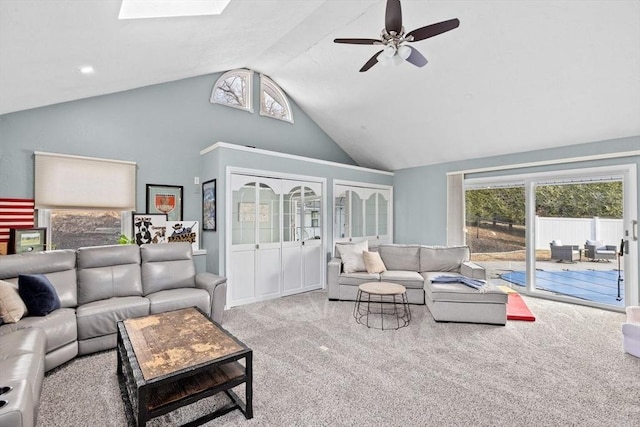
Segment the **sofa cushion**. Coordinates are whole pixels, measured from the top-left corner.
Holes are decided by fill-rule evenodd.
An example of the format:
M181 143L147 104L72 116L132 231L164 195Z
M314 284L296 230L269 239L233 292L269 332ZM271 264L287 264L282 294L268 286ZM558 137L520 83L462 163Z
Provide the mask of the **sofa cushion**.
M380 281L380 274L376 273L357 272L355 273L344 273L339 276L338 281L338 285L358 285L367 282L373 282Z
M38 273L33 275L19 275L18 282L18 291L27 308L29 315L34 316L44 316L61 307L60 301L55 289L46 276Z
M137 296L143 296L140 263L140 249L135 245L112 245L110 246L88 247L78 249L78 303L81 305L114 297Z
M424 286L424 279L420 273L413 271L393 270L389 270L381 273L380 278L381 281L395 283L402 285L408 288L422 289Z
M69 308L62 308L52 312L45 316L29 316L22 319L16 326L21 329L32 328L42 329L45 333L46 337L46 354L77 340L77 325L75 309Z
M19 274L44 274L55 288L62 307L75 307L77 303L76 256L76 250L57 250L53 251L48 251L32 252L10 255L2 257L2 262L0 262L0 279L13 283L17 285Z
M361 241L363 242L351 243L337 243L336 246L343 264L343 271L347 273L362 272L367 271L364 261L363 254L364 251L368 251L368 241Z
M508 298L507 294L495 286L487 285L488 288L482 292L461 283L432 283L431 280L439 276L444 275L440 272L422 273L425 279L425 283L424 287L427 298L432 301L449 302L477 302L506 304ZM453 273L447 273L446 276L459 276L459 274Z
M153 244L145 244L140 247L142 263L141 270L142 275L143 295L147 295L164 290L183 288L195 288L195 265L193 261L191 244L187 242L173 242L175 243Z
M16 323L24 316L27 310L23 300L19 297L18 290L11 283L0 280L0 317L4 323Z
M445 247L427 246L420 247L420 272L430 272L434 271L445 272L459 272L461 263L470 260L470 250L468 246L449 246Z
M173 289L161 291L147 295L150 302L149 314L153 314L195 306L202 310L205 314L210 312L210 298L209 294L206 290L197 288L189 289L182 289Z
M82 340L116 333L117 329L117 321L137 317L145 316L149 314L149 301L147 298L135 296L113 298L92 302L78 307L76 311L78 331L78 339Z
M381 273L387 270L385 265L381 258L380 253L376 252L363 251L362 253L367 273Z
M396 270L413 271L418 272L420 265L420 257L419 246L413 245L380 245L379 252L387 270Z

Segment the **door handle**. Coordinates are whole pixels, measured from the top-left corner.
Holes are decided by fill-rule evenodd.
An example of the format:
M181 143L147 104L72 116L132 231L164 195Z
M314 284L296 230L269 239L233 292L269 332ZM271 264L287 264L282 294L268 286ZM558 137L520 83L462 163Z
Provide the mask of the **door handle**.
M637 241L638 239L638 221L636 220L632 220L632 235L633 241Z
M256 244L255 247L255 249L259 249L259 244Z

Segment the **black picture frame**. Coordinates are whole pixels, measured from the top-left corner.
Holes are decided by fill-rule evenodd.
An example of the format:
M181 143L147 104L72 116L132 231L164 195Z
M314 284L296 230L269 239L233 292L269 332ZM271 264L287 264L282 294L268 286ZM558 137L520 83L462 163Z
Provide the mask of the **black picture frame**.
M46 237L47 229L43 227L36 228L10 228L10 233L8 249L8 254L18 254L28 252L37 252L46 250Z
M202 183L202 231L216 231L217 227L217 222L216 217L217 213L216 204L217 206L216 189L216 178Z
M183 217L183 186L151 184L146 184L146 213L153 214L166 214L167 220L172 221L182 221Z

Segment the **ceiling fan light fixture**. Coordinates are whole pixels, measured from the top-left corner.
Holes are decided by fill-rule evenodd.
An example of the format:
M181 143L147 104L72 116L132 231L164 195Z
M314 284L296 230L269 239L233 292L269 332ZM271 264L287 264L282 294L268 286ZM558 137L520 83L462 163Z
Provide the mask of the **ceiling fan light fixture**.
M392 58L396 53L396 47L390 44L385 47L382 54L388 58Z
M406 60L411 54L411 49L409 46L403 45L398 48L398 55L404 60Z

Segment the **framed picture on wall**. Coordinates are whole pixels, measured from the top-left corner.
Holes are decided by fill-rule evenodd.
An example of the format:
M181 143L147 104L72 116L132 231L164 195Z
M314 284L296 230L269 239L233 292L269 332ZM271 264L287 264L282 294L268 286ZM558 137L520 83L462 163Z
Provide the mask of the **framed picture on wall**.
M8 254L18 254L28 252L44 251L46 247L46 228L24 228L22 229L10 228L10 232L8 250Z
M166 243L167 214L133 213L132 218L132 231L133 238L136 244L141 245L147 243Z
M174 221L181 221L183 216L183 205L182 201L183 191L183 186L146 184L146 212L152 214L166 214L167 220Z
M189 242L192 246L192 250L195 251L199 250L199 221L167 221L166 226L166 239L168 243L177 242Z
M216 231L216 178L202 183L202 208L203 212L202 225L203 231Z

